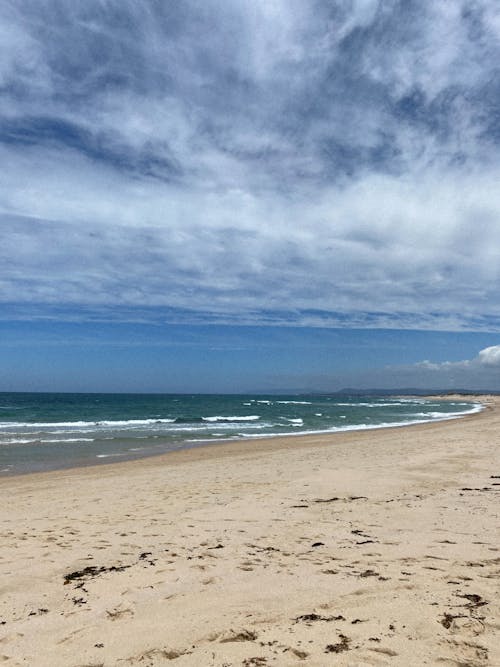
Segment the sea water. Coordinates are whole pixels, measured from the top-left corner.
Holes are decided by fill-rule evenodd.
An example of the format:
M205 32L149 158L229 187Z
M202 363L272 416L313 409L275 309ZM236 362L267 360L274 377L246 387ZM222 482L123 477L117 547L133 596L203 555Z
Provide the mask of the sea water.
M5 475L86 465L137 458L220 441L243 440L250 449L255 438L272 436L338 432L350 430L396 426L455 418L481 409L480 404L463 401L447 401L407 397L318 395L224 395L0 393L0 475Z

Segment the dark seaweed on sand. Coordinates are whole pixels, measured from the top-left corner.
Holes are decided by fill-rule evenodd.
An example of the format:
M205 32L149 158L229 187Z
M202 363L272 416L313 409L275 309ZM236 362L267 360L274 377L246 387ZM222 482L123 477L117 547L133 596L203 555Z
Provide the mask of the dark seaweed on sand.
M104 566L99 567L95 566L89 566L79 571L77 571L64 575L64 585L68 584L75 580L80 581L84 579L92 578L107 572L120 572L132 566L128 565L117 566L113 565L108 567Z
M330 644L325 647L325 653L340 653L349 650L350 640L351 639L341 633L339 636L340 641L335 644Z

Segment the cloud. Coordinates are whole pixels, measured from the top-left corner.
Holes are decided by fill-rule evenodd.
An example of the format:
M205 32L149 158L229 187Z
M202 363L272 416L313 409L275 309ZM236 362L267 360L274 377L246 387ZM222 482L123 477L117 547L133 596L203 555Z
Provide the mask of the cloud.
M493 366L500 367L500 345L499 345L486 348L480 351L479 356L479 363L486 366Z
M439 363L432 363L428 361L418 362L417 367L423 368L434 371L472 370L483 369L500 369L500 344L482 349L474 359L454 362L447 361Z
M49 310L63 305L85 309L156 309L170 318L251 323L287 322L312 326L377 326L500 330L500 306L495 287L500 277L499 113L500 83L498 72L500 11L493 2L458 3L349 1L327 2L201 2L168 3L119 1L76 3L49 1L5 4L0 22L0 158L7 167L0 175L0 285L2 302Z

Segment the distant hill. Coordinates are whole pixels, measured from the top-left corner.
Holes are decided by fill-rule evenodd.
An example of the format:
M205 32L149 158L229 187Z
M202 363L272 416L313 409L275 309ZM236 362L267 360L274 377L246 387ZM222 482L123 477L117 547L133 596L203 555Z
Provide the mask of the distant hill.
M329 393L344 395L366 396L367 395L415 395L419 396L432 395L449 395L456 394L479 395L485 394L500 395L500 391L488 390L482 390L462 388L446 389L432 389L410 388L376 389L378 388L360 389L344 388L338 391Z

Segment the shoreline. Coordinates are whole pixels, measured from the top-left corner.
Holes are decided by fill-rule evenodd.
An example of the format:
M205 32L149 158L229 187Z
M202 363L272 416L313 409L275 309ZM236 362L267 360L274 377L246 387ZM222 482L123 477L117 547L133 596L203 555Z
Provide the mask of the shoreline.
M6 667L28 664L40 667L161 667L235 666L322 667L333 664L345 667L463 664L479 667L500 664L500 549L498 543L500 476L500 397L492 397L484 411L457 419L394 428L338 433L331 437L272 438L253 442L251 449L234 442L119 463L5 478L0 486L1 548L0 654Z
M496 396L488 394L475 395L461 394L445 394L441 395L411 396L404 397L426 400L455 401L467 401L480 407L479 409L441 418L371 426L363 425L336 430L321 430L310 432L292 432L284 434L272 434L238 438L206 440L195 444L186 444L176 449L141 455L126 455L117 460L103 460L87 462L82 462L78 465L71 464L45 470L4 472L0 477L0 486L2 481L25 476L44 475L90 469L136 463L151 459L155 460L184 452L198 451L206 448L219 447L232 444L241 446L264 441L290 440L307 443L309 438L329 438L340 437L349 433L355 434L390 429L406 428L434 424L468 418L480 414L486 410L490 401L494 401ZM102 458L115 458L110 455Z

